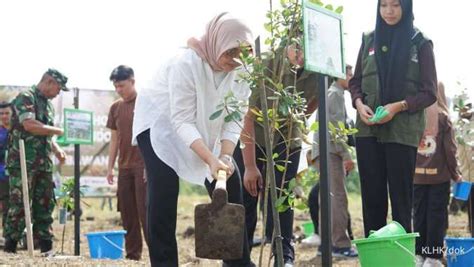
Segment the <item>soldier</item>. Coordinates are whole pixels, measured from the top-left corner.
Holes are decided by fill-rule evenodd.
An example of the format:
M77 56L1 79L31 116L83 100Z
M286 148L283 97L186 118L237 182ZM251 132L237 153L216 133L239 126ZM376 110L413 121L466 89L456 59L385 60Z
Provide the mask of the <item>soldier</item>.
M38 84L30 89L20 93L12 102L13 113L11 119L11 127L8 145L7 169L10 176L10 197L9 210L5 227L5 252L16 253L17 243L21 239L25 226L20 164L19 140L23 139L25 143L26 164L29 184L29 193L32 210L33 232L35 239L39 240L40 252L47 256L52 254L52 236L51 225L53 221L52 214L55 204L53 190L54 186L52 178L52 161L50 157L52 151L61 163L65 161L65 153L52 139L52 135L63 135L63 129L53 126L54 120L54 110L50 100L57 96L61 90L68 91L66 87L67 77L54 69L48 69Z

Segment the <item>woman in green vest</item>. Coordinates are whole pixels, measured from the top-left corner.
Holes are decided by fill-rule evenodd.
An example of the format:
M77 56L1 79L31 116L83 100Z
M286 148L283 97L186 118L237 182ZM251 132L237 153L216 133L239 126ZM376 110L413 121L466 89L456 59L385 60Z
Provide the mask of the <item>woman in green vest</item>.
M413 177L416 163L417 147L425 128L424 109L436 101L437 81L432 42L413 26L412 0L378 0L376 30L364 34L353 78L350 82L350 88L353 104L358 113L356 125L359 131L356 136L356 145L361 184L365 236L368 236L370 230L376 230L386 225L389 194L393 220L399 222L408 232L412 231L411 223L412 219L411 213L413 200Z

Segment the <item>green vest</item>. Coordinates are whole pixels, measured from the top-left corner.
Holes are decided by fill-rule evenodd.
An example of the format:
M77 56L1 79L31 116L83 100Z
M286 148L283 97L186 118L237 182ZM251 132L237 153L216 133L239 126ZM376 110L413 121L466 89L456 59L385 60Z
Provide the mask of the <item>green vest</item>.
M417 147L422 136L425 126L425 120L424 109L414 113L410 113L406 111L398 113L392 120L384 124L369 126L364 123L358 113L356 123L356 127L358 130L357 137L376 137L378 142L385 143L397 143L410 146ZM364 96L363 103L369 106L375 112L376 108L381 105L379 82L374 51L374 32L364 34L363 40L363 48L361 65L362 69L362 79L361 86ZM417 94L421 85L420 76L420 67L418 61L418 52L420 47L429 40L424 37L422 33L418 31L412 39L412 45L404 89L403 94L399 94L399 99L394 99L393 102L401 101L408 96Z

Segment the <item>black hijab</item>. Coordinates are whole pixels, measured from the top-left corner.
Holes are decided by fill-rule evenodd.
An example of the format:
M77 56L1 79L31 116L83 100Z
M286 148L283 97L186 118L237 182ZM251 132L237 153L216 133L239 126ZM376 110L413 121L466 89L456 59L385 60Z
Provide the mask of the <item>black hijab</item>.
M390 26L384 21L380 14L380 8L381 0L378 0L377 11L377 16L375 32L375 54L381 91L380 93L381 99L383 105L400 100L403 94L404 84L407 72L407 65L409 61L410 50L412 45L411 40L415 32L413 24L414 17L412 7L412 0L399 0L402 11L402 15L401 19L396 25Z

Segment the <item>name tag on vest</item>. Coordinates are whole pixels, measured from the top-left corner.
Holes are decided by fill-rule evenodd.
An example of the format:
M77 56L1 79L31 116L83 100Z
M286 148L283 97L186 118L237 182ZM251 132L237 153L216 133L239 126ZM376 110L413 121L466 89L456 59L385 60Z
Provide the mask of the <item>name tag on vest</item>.
M412 56L411 58L411 62L412 61L416 63L418 63L418 56L416 51Z

